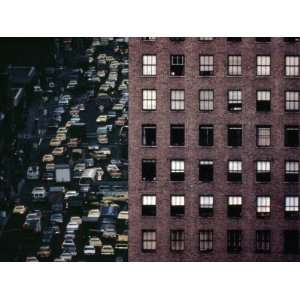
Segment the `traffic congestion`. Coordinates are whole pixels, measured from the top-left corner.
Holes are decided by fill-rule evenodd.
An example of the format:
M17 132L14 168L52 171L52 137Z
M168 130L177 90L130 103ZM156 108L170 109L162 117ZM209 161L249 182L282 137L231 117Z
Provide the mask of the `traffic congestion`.
M19 183L19 191L5 212L6 217L0 232L0 261L54 261L58 262L73 261L127 261L128 245L128 155L127 151L128 137L128 44L126 38L93 38L84 51L84 61L79 64L70 64L47 69L42 80L35 83L33 93L41 105L41 113L33 122L38 129L38 138L31 141L22 175L24 179ZM63 51L68 52L69 43L66 39Z

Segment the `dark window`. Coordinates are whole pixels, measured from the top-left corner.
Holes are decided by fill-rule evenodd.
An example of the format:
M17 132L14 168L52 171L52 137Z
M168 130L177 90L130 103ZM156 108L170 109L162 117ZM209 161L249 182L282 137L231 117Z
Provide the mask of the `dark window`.
M142 230L142 250L146 252L154 251L156 250L156 231L154 230Z
M184 160L171 160L171 165L170 180L173 181L184 181L185 177L184 170Z
M262 253L266 253L270 252L271 248L271 231L269 230L257 230L256 233L256 252Z
M263 126L256 126L256 145L260 147L266 147L271 145L271 126L261 125Z
M170 212L171 216L183 216L185 213L185 199L183 195L172 195L171 198L171 203Z
M185 59L184 55L171 55L170 60L170 75L173 76L184 76L184 71Z
M240 196L228 196L228 204L227 209L228 217L233 218L237 218L241 217L242 209L242 197Z
M150 159L146 159L142 160L142 180L145 181L155 181L156 179L156 160Z
M200 199L199 208L199 216L204 217L212 217L213 215L213 196L211 195L201 195L199 201Z
M238 76L242 75L242 57L239 55L229 55L228 58L228 71L227 69L228 75L233 76Z
M200 58L200 76L213 76L214 74L214 57L211 55L201 55Z
M299 162L297 161L285 161L285 171L284 178L286 182L298 182L299 178Z
M184 249L184 230L171 230L170 233L170 241L171 241L170 245L171 251L183 251Z
M291 77L295 76L299 76L299 56L286 56L285 59L285 76L291 76Z
M214 129L213 125L200 125L199 128L199 145L202 146L213 146L214 142Z
M256 37L256 42L263 42L261 43L266 42L271 42L271 38L269 37Z
M270 196L257 196L256 199L256 216L260 218L262 218L269 217L271 212L271 200Z
M178 125L171 125L170 128L170 144L173 146L184 146L185 144L185 126L180 124L176 124Z
M267 90L258 90L256 95L257 99L256 104L256 110L259 112L266 112L271 110L271 91Z
M207 160L201 160L199 163L199 180L201 181L208 182L213 181L213 161Z
M183 37L170 37L170 39L169 37L170 41L180 42L185 40L185 38Z
M284 233L284 252L288 254L297 254L299 251L299 234L298 230L285 230Z
M256 181L259 182L267 182L271 181L271 162L269 161L257 161L256 164Z
M285 126L285 146L288 147L299 147L299 126Z
M229 90L228 93L228 111L234 112L241 111L242 109L242 92L239 90Z
M299 38L297 37L286 37L285 36L284 41L290 43L295 43L299 41Z
M142 216L156 216L156 196L154 195L143 195L142 198Z
M209 252L213 250L213 230L200 230L199 233L199 250L202 252Z
M228 128L228 146L236 147L241 146L242 146L242 126L238 125L229 125Z
M155 146L156 144L156 125L150 124L146 124L148 125L142 125L142 144L145 146Z
M297 111L295 112L299 111L299 91L286 91L285 94L285 111L290 112Z
M229 253L239 253L241 250L242 235L242 231L240 230L228 230L227 233L227 249Z
M285 196L285 217L288 218L298 218L299 216L299 197L297 196Z
M141 37L142 41L155 41L156 39L156 37L142 37L142 39Z
M242 180L242 161L228 161L228 169L227 180L233 182L241 182Z
M227 40L229 42L241 42L242 40L242 38L240 37L228 37Z

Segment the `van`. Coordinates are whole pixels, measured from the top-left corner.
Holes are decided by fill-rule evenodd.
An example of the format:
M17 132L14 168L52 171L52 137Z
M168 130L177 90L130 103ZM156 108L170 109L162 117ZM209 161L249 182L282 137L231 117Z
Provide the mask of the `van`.
M34 187L34 189L32 191L33 201L44 201L47 195L47 193L44 187Z

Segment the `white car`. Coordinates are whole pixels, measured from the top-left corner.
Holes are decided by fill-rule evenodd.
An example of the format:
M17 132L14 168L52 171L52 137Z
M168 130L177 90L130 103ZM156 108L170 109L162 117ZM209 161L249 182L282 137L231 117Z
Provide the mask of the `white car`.
M70 239L66 239L68 240L64 240L62 244L62 248L70 247L70 246L74 247L75 245L74 240Z
M93 219L98 220L100 218L100 214L101 214L99 209L91 209L90 211L89 209L88 215L88 219Z
M68 230L69 229L74 230L78 230L79 228L79 224L75 222L69 222L67 225L66 229Z
M80 122L80 118L79 115L73 115L71 119L70 120L70 121L75 123Z
M77 216L73 216L70 218L70 222L80 224L78 225L82 224L82 220L81 217Z
M114 255L114 250L112 246L110 245L103 245L102 249L101 250L101 255L106 256Z
M64 198L67 199L71 197L76 197L80 194L75 190L69 190L71 191L67 191Z
M96 253L95 247L91 245L86 245L84 248L84 255L95 255Z
M32 191L32 195L34 199L43 199L45 198L47 194L45 188L43 187L34 187L34 189Z
M27 179L32 180L38 180L40 175L39 168L39 166L29 166L27 172Z

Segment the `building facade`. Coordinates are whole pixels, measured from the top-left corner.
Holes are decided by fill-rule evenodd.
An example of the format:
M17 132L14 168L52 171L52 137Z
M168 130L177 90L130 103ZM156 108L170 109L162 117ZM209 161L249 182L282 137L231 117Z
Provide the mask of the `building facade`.
M299 261L299 181L300 121L299 117L300 85L300 40L293 38L196 38L130 38L129 43L129 95L130 99L129 116L129 261Z

